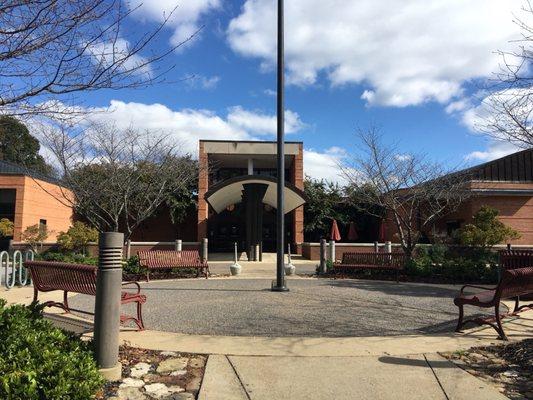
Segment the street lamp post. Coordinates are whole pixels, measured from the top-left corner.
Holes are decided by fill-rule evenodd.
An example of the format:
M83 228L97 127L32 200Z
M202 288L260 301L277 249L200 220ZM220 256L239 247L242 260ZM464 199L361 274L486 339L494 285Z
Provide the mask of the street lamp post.
M276 280L272 285L272 291L281 292L289 291L285 284L284 267L284 236L285 232L284 219L284 197L285 175L284 132L284 54L284 0L278 0L278 25L277 29L278 33L277 70L277 273Z

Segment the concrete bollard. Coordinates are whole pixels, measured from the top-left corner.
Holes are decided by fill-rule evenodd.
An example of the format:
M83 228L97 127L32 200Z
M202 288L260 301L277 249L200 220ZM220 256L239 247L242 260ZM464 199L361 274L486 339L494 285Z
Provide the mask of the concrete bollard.
M319 274L324 274L327 272L326 259L327 244L325 239L321 239L320 242L320 259L319 270Z
M124 233L112 232L100 233L99 242L99 263L97 279L94 325L95 354L97 365L104 378L113 381L121 379L121 365L118 361L119 347L120 313L122 270L122 252L124 241Z
M329 245L329 259L333 264L335 261L335 242L334 240L330 240Z
M206 238L205 237L202 241L202 248L201 257L203 262L207 262L208 260L208 239Z
M379 251L379 245L377 241L375 242L374 243L374 253L378 253Z
M131 256L131 241L129 238L126 243L126 259L129 259Z
M182 251L182 241L181 239L177 239L175 242L175 251Z
M385 242L385 253L392 253L392 243L390 241L386 241L388 242Z

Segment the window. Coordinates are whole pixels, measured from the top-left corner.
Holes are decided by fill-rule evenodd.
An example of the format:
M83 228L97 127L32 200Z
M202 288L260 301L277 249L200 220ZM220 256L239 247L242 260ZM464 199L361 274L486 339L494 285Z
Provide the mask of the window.
M44 229L42 228L46 228L47 222L48 221L44 219L40 219L39 222L39 228Z
M446 226L447 230L447 234L450 238L452 236L455 231L461 228L462 221L457 220L453 220L451 221L447 221Z

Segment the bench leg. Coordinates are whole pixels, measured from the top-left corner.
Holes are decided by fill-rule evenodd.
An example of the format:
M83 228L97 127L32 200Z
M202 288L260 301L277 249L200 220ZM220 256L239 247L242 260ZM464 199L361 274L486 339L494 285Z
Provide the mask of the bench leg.
M137 302L137 319L136 323L138 326L140 330L144 330L144 324L142 316L142 302L138 301L140 302Z
M34 291L33 302L37 302L38 300L38 290L36 286L35 285L34 283Z
M147 270L146 275L146 282L149 282L149 270Z
M208 279L209 273L209 267L206 267L204 270L205 278Z
M514 313L518 311L519 311L520 306L519 308L520 299L518 295L515 299L515 304L513 312Z
M501 317L499 311L499 309L500 303L497 303L495 307L495 316L497 327L497 329L496 329L499 335L502 340L508 340L502 326L501 321Z
M64 291L63 302L63 303L65 310L66 313L70 313L70 311L68 301L67 291Z
M459 310L459 314L457 326L455 331L457 332L461 332L461 329L463 325L464 311L464 307L465 306L461 305L459 307L458 305Z

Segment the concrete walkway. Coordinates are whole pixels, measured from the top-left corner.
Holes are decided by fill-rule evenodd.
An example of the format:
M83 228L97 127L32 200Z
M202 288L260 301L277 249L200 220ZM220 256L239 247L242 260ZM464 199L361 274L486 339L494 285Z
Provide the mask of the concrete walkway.
M439 356L438 352L459 350L475 346L501 343L492 328L476 328L459 335L449 331L442 334L332 338L274 337L251 337L186 335L167 332L149 331L140 332L126 331L121 332L121 340L131 345L151 349L210 354L199 398L203 400L239 400L288 399L295 400L314 399L318 400L379 399L439 399L448 400L477 399L498 400L506 398L495 389ZM528 311L515 318L506 320L504 327L511 340L516 340L533 337L533 311ZM5 298L11 303L30 303L32 295L32 288L26 287L6 291L0 288L0 297ZM90 323L54 315L53 320L62 322L63 326L78 332L91 329ZM61 293L51 293L44 296L42 300L61 299Z

